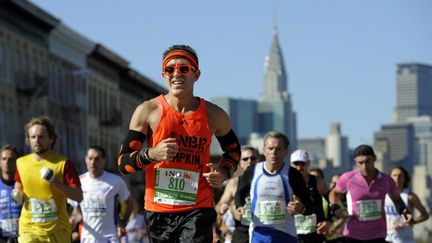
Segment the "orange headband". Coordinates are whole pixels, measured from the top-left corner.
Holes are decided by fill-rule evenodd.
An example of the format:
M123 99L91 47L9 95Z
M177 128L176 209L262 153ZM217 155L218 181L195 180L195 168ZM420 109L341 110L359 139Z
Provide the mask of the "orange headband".
M181 57L185 58L191 62L192 66L193 66L197 69L199 69L198 66L198 62L196 58L192 55L185 51L181 50L173 50L167 54L163 60L162 68L164 68L168 62L172 59L177 57Z

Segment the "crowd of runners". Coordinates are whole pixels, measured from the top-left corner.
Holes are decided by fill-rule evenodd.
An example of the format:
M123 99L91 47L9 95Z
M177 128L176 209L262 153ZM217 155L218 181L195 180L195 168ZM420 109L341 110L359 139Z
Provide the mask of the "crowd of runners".
M298 149L291 153L287 135L277 131L270 131L265 135L261 154L252 146L240 145L226 112L212 103L193 95L194 86L201 74L197 54L190 46L174 45L163 53L161 74L168 88L168 93L144 102L137 107L130 120L129 130L121 144L116 163L122 177L143 170L145 177L144 205L138 205L121 176L104 170L108 161L104 148L97 145L90 146L84 154L87 172L79 176L73 164L66 156L54 151L58 135L48 117L35 117L25 127L26 142L32 152L23 156L10 144L1 149L0 218L0 242L185 242L219 242L414 242L413 226L428 219L429 213L409 186L410 176L402 166L395 167L387 174L375 168L376 154L370 145L360 145L354 151L352 165L355 169L331 177L331 184L327 185L322 170L311 167L308 151ZM214 136L223 151L220 161L211 161L210 145Z

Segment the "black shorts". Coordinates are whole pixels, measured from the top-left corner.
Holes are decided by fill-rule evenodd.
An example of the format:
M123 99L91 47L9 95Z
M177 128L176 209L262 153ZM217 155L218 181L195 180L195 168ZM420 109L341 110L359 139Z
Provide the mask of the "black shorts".
M18 243L17 237L10 237L12 238L6 237L0 237L0 243Z
M232 236L232 243L249 243L249 234L248 229L249 231L249 226L239 225L235 228L235 229Z
M183 212L169 213L145 212L145 216L150 238L152 243L212 243L213 238L212 227L216 220L216 211L212 208L202 208Z
M316 233L306 234L299 234L297 235L298 239L298 243L321 243L325 241L325 237L322 235L320 235L315 232Z

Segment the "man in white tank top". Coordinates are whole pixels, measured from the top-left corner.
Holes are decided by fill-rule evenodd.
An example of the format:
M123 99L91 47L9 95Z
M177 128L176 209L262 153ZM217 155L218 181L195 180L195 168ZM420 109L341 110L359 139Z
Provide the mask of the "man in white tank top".
M310 206L310 200L308 196L305 183L300 173L294 168L284 161L288 151L289 140L284 134L274 131L267 133L264 139L264 150L265 161L249 166L241 177L240 177L235 199L237 210L235 213L235 218L240 221L244 218L250 219L250 225L249 232L250 242L254 243L275 242L292 243L297 242L297 235L293 215L303 212Z

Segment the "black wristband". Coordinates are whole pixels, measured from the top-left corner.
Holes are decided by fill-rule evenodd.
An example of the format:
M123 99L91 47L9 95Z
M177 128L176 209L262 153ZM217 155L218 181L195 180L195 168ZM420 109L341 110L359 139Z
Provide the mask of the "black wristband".
M142 146L139 152L139 159L141 163L147 165L145 164L149 164L153 161L151 160L150 160L148 156L148 152L149 148L145 146Z

